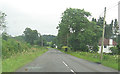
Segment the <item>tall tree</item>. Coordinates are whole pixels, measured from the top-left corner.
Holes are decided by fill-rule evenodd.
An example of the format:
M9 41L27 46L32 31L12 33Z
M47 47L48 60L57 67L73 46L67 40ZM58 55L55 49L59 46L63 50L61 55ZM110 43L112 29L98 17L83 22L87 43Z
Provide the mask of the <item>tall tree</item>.
M115 19L114 22L114 27L115 35L118 33L119 27L117 19Z
M112 19L111 24L106 24L105 27L105 38L109 38L107 39L113 38L113 21Z
M5 22L6 24L5 17L7 16L4 12L3 14L0 10L0 30L3 31L5 30L6 26L6 25Z
M98 36L97 32L98 34L100 30L98 27L95 22L91 22L86 18L89 17L91 15L88 11L87 13L84 9L80 10L82 9L67 8L69 9L66 9L62 15L62 19L58 27L57 26L58 30L58 34L57 38L58 46L69 45L67 46L73 47L71 48L75 50L88 51L88 44L89 46L95 43L97 43L100 33Z
M37 30L31 30L30 28L26 28L24 32L25 37L25 41L31 44L32 46L34 44L34 40L37 40L38 38L38 34Z

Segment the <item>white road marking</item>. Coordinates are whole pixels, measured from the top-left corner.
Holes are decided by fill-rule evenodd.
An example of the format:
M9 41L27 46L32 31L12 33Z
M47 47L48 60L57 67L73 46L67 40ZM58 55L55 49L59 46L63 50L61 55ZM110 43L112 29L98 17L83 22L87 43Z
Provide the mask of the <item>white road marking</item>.
M63 64L68 67L68 66L63 60Z
M75 72L72 70L71 68L71 72Z
M71 69L71 72L73 72L73 74L77 74L74 72L75 71Z
M63 60L63 64L69 68L71 72L73 72L73 74L77 74L74 72L74 70L70 69L70 68Z

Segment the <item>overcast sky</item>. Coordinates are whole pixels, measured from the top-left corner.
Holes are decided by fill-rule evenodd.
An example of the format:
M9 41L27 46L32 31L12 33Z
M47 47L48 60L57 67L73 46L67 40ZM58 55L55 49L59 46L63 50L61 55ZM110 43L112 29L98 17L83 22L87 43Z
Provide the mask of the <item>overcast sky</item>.
M61 19L61 15L66 9L67 8L76 8L83 9L84 7L85 11L91 12L92 16L88 18L92 18L93 17L98 18L99 16L103 16L103 14L100 14L104 11L104 7L108 7L106 8L108 9L106 13L107 13L106 18L107 23L110 23L112 19L117 19L118 17L118 6L116 6L120 0L0 0L0 11L5 12L7 15L6 19L7 21L7 31L10 35L15 36L23 34L23 30L24 31L26 27L30 27L29 28L38 30L42 35L44 34L48 34L57 35L57 30L56 28ZM110 7L112 9L109 9Z

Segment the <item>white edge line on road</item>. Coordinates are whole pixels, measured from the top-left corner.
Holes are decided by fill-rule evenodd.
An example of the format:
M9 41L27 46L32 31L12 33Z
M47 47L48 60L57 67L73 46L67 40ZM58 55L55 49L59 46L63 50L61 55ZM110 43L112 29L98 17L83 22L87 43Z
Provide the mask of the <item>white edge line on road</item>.
M63 60L63 64L68 67L68 66Z

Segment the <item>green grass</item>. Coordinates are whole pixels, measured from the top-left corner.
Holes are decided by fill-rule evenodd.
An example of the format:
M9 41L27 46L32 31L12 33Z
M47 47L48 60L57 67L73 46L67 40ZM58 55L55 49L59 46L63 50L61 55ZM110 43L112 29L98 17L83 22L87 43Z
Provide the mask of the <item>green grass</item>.
M2 73L2 61L0 57L0 74Z
M84 59L89 61L98 63L99 62L100 64L100 54L96 53L82 52L77 51L75 52L69 50L67 53L66 51L66 53L79 58ZM101 64L105 66L110 67L114 69L118 70L118 60L117 55L113 56L115 55L103 55L103 60ZM65 53L63 50L59 50L61 51ZM115 58L116 58L116 59L115 60Z
M47 49L43 47L39 48L38 47L36 48L31 48L30 51L28 51L16 54L16 55L9 57L11 58L5 59L2 61L2 72L13 72L17 70L19 68L32 61L37 57L41 55L47 51L49 49Z

